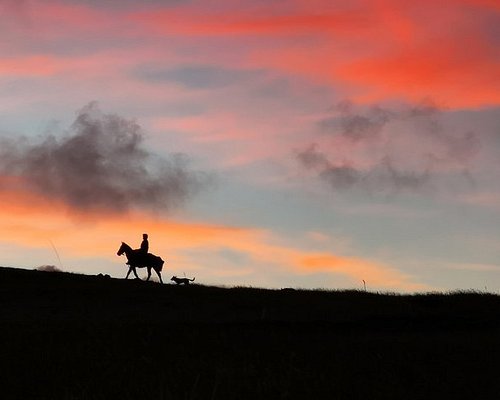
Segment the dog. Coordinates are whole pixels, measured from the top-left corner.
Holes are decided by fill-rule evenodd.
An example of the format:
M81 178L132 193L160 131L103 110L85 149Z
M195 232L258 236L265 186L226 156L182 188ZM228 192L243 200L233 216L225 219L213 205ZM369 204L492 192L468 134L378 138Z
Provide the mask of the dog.
M175 282L177 285L182 284L189 285L189 283L195 280L195 278L191 279L187 278L179 278L175 276L172 276L171 280Z

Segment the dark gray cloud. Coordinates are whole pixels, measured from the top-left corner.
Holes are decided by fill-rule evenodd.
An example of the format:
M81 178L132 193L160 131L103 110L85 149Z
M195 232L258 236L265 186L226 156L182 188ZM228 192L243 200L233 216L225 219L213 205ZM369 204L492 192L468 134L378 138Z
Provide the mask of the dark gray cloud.
M395 191L408 190L413 191L417 191L425 187L429 184L433 170L432 163L429 161L426 166L417 170L401 170L395 167L389 156L387 156L382 159L377 168L381 170L386 181L385 183L392 185Z
M162 157L151 152L143 146L143 134L139 125L132 120L128 120L116 115L102 114L94 102L81 109L64 138L48 134L36 141L25 138L19 140L1 139L0 145L0 174L17 177L26 189L47 197L61 199L73 207L83 210L98 209L121 212L134 208L146 210L169 210L182 204L209 181L207 175L190 170L188 156L181 154L174 154L167 157Z
M419 190L424 187L429 183L432 169L430 163L428 167L420 171L410 171L400 170L394 166L392 161L388 155L384 157L369 169L363 169L346 162L336 164L329 160L328 156L317 149L317 145L314 144L305 149L296 152L296 157L300 164L307 169L318 173L319 178L330 186L333 190L342 190L354 188L359 188L373 192L390 192L413 191Z
M379 106L372 106L364 115L354 112L352 104L348 101L343 101L334 107L335 115L321 120L318 124L322 131L328 133L337 133L355 142L376 137L388 122L395 118L394 113Z
M480 147L480 141L477 135L473 132L467 132L457 137L445 134L439 135L444 145L447 150L447 156L460 162L465 162L470 159L479 151Z
M425 129L438 135L442 129L438 121L442 111L435 103L428 99L426 99L416 104L410 105L405 105L398 108L392 109L375 104L363 109L356 107L350 100L345 100L332 107L332 115L322 119L317 123L322 133L337 135L341 136L355 142L371 139L378 139L379 135L388 124L399 121L413 121L424 120L428 125Z
M331 162L326 154L318 150L317 144L313 144L301 151L296 151L296 156L298 160L306 169L318 172L320 178L327 183L334 189L343 189L350 188L359 183L363 178L361 173L357 169L345 164L339 164L337 165Z
M430 140L441 150L441 154L431 154L431 157L435 157L438 161L452 160L460 164L465 164L470 160L479 152L481 143L477 134L471 131L465 132L448 132L442 121L443 110L428 100L417 105L400 112L399 119L405 121L409 121L418 127L418 134L422 135L422 140Z
M415 117L434 117L440 114L443 110L434 102L430 99L425 99L417 103L403 108L403 111L399 111L402 115L410 118Z
M326 169L332 166L330 163L327 156L317 150L318 145L314 143L307 147L306 149L296 152L296 156L298 160L305 168L310 169Z
M418 104L391 109L376 105L366 108L357 107L348 101L341 102L332 109L332 116L318 121L321 135L331 138L331 143L313 144L295 152L296 159L303 168L316 173L319 178L335 190L358 188L372 192L390 193L404 191L416 192L429 189L442 170L447 175L454 175L470 184L472 175L468 166L480 149L479 137L473 132L458 133L449 131L442 122L443 111L431 101L427 100ZM345 140L340 146L337 139Z
M171 82L176 83L191 89L212 89L221 88L247 81L262 75L263 72L258 70L239 70L203 65L193 65L174 68L164 68L148 66L143 66L134 73L141 79L155 83L164 82Z
M320 170L320 177L334 188L343 189L349 188L363 181L364 179L361 172L350 166L346 165L340 165L338 166L330 164L327 168Z

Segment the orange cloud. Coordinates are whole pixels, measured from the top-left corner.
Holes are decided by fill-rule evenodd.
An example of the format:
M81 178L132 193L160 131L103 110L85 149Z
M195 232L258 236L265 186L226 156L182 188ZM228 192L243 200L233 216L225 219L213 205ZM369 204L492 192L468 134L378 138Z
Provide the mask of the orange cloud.
M430 288L420 283L413 283L411 277L391 268L376 262L371 262L366 260L354 258L344 258L329 254L315 254L305 256L298 261L298 266L303 270L309 272L324 272L337 273L348 276L357 281L365 280L370 285L377 287L395 287L393 288L403 287L407 290L412 291L425 290Z
M493 50L476 38L455 38L444 42L433 43L402 49L392 54L381 56L361 59L338 67L336 73L337 77L361 87L365 88L357 100L370 101L377 101L391 96L405 98L415 102L429 94L452 107L472 107L484 104L500 104L500 62L491 57Z
M182 221L132 213L126 215L80 214L63 205L21 193L9 193L1 192L0 197L3 206L0 212L0 241L24 247L28 253L32 249L47 249L49 241L53 241L65 259L96 258L108 260L112 263L125 262L115 255L122 240L136 248L143 232L147 232L151 239L151 251L169 260L176 260L192 270L202 271L208 276L224 276L259 277L263 269L272 269L293 277L313 273L339 274L348 277L356 285L364 278L373 287L411 291L429 289L424 285L415 283L411 277L377 262L327 253L319 254L281 243L281 239L271 232L259 229ZM210 257L219 252L228 250L243 254L248 260L245 265L224 265L219 272L216 266L206 270L203 264L210 264ZM194 250L203 255L203 259L185 257L185 253ZM240 280L238 284L246 284Z

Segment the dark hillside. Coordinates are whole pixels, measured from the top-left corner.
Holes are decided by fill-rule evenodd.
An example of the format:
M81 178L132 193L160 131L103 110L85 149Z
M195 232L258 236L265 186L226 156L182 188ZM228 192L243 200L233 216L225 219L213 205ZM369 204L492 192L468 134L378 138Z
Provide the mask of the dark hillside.
M500 296L477 293L433 294L408 296L339 291L270 290L247 288L228 289L195 285L187 287L55 272L45 272L0 268L0 335L2 346L0 352L3 399L255 399L259 398L286 399L477 399L500 398L498 374L500 319Z

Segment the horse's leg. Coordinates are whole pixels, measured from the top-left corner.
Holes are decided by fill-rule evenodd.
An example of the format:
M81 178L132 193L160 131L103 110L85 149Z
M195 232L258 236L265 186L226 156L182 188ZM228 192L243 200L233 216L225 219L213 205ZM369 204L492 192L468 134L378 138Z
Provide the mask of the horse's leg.
M163 283L160 271L159 272L156 268L155 271L157 274L159 278L160 282L160 283L164 284Z
M132 270L132 267L129 266L129 269L126 276L126 279L128 279L129 275Z
M147 270L148 274L146 281L150 281L149 280L151 276L151 267L149 266L147 266Z
M133 269L134 274L137 279L140 279L137 273L136 268L131 266L132 271Z

